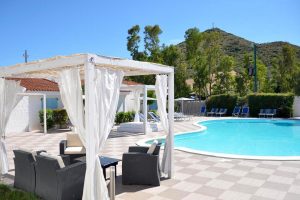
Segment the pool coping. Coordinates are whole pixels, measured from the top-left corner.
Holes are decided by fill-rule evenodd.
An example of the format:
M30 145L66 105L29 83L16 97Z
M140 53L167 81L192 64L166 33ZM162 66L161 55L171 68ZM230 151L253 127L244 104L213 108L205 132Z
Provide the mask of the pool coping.
M190 153L197 154L210 156L231 159L236 159L257 160L278 161L298 161L300 160L300 156L255 156L243 155L231 154L217 153L204 151L196 150L184 147L175 147L174 145L174 149ZM197 121L192 124L197 127L199 128L197 129L192 131L175 133L174 136L179 135L187 134L196 132L200 132L205 131L208 127L198 124L199 122L203 122L215 120L234 119L238 119L242 120L247 119L263 119L261 118L251 118L245 117L247 118L233 117L221 117L219 118L205 119ZM151 140L160 139L164 139L167 137L165 136L159 136L157 137L148 138L140 140L139 141L135 143L139 146L151 146L145 142ZM282 119L280 118L270 118L273 119ZM290 119L288 120L292 120L294 119ZM164 149L164 147L161 148Z

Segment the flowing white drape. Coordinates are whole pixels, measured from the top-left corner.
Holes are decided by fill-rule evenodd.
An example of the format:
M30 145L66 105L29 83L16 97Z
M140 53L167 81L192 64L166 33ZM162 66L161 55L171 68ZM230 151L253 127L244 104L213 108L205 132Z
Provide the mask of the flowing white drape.
M140 110L140 97L141 91L137 89L137 90L134 91L134 107L135 115L134 122L140 122L139 112Z
M155 90L157 99L158 111L160 118L161 123L164 130L167 135L165 142L164 149L164 151L162 161L162 172L166 174L167 174L169 170L171 167L168 159L170 155L169 150L170 149L169 142L170 135L169 134L169 127L167 109L167 101L168 81L168 76L166 75L157 75L156 77Z
M82 94L81 81L80 76L79 69L73 68L71 69L67 69L60 72L59 77L58 83L60 91L61 98L64 106L66 110L72 124L74 125L76 132L79 136L84 146L86 145L85 130L83 102Z
M115 118L121 85L124 74L122 71L116 71L105 69L94 69L95 77L92 81L93 81L93 88L88 89L95 94L94 99L91 99L87 102L91 102L95 105L88 105L95 109L94 110L92 120L93 118L93 127L86 127L90 132L86 134L91 134L92 137L87 137L87 172L86 172L84 189L83 198L85 200L104 200L109 199L108 194L106 183L103 174L99 158L99 154L101 150L104 146L106 140L113 126ZM85 126L89 126L88 124Z
M0 78L0 174L4 174L8 173L9 166L8 165L8 161L5 142L2 137L4 136L7 124L11 113L14 108L21 99L21 97L17 96L17 93L25 92L25 88L21 87L19 82L18 82L11 80L6 80L2 78Z

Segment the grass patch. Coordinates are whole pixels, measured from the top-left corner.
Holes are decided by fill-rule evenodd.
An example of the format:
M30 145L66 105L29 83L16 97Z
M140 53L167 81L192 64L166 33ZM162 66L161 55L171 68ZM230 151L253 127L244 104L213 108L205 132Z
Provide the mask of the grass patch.
M34 194L22 191L8 186L3 184L0 184L0 200L39 200L39 198L34 195Z

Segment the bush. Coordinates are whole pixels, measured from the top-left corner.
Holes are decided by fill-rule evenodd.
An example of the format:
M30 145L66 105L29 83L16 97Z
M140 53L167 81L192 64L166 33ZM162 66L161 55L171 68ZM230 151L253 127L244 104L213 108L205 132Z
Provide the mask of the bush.
M128 122L130 122L134 120L135 113L134 111L131 111L127 112L118 112L116 115L115 122L118 124Z
M10 199L17 200L37 200L40 198L37 198L34 194L26 192L12 188L6 185L0 184L0 200L6 200Z
M66 110L64 109L55 109L57 110L53 110L53 117L54 123L59 125L60 127L61 128L62 128L67 125L68 120L68 116Z
M237 103L237 99L238 99L237 95L231 94L223 94L219 95L213 95L209 97L206 103L207 110L210 111L212 107L217 108L226 108L228 109L227 114L230 114L233 110Z
M46 111L47 128L48 129L52 128L54 126L54 122L53 111L54 110L48 109ZM43 127L44 125L44 111L42 110L40 110L39 113L40 122Z
M293 115L293 109L294 95L290 93L266 93L262 94L258 93L259 94L252 94L248 95L248 104L250 108L250 116L255 117L257 117L260 110L261 109L268 109L266 108L273 109L277 109L277 117L292 117Z

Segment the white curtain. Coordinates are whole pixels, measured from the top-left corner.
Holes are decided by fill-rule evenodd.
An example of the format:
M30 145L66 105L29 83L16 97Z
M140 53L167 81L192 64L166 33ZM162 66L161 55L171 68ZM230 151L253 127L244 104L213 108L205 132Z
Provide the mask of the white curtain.
M168 76L166 75L157 75L156 78L155 89L157 100L158 109L158 113L159 113L162 126L164 130L167 135L165 142L164 148L164 152L162 160L162 166L161 166L163 174L167 174L169 170L171 167L169 161L170 152L169 139L170 138L169 131L169 127L167 109L167 100L168 80Z
M83 198L85 200L104 200L109 199L108 194L106 183L103 174L99 158L99 154L102 149L109 134L113 126L115 118L121 85L124 74L122 71L116 71L105 69L94 69L95 75L93 82L94 88L89 88L90 92L94 92L95 96L92 100L93 105L88 105L95 109L94 110L92 119L94 120L93 127L87 127L87 130L91 131L87 134L91 134L92 137L87 137L87 169L85 179ZM87 102L91 102L86 99Z
M14 108L21 99L21 97L17 96L17 93L25 92L25 88L21 87L19 83L15 81L11 80L6 80L2 78L0 78L0 170L1 174L5 174L8 173L8 169L9 169L5 142L2 137L4 136L6 129L7 124L11 113Z
M134 91L134 103L135 115L134 122L140 122L139 112L140 110L140 97L141 91L137 89L137 90Z
M79 69L73 68L71 69L67 69L60 72L58 82L59 87L62 101L65 108L67 112L71 122L74 126L76 131L85 147L86 145L85 130L83 102L82 94L81 81L80 76Z

